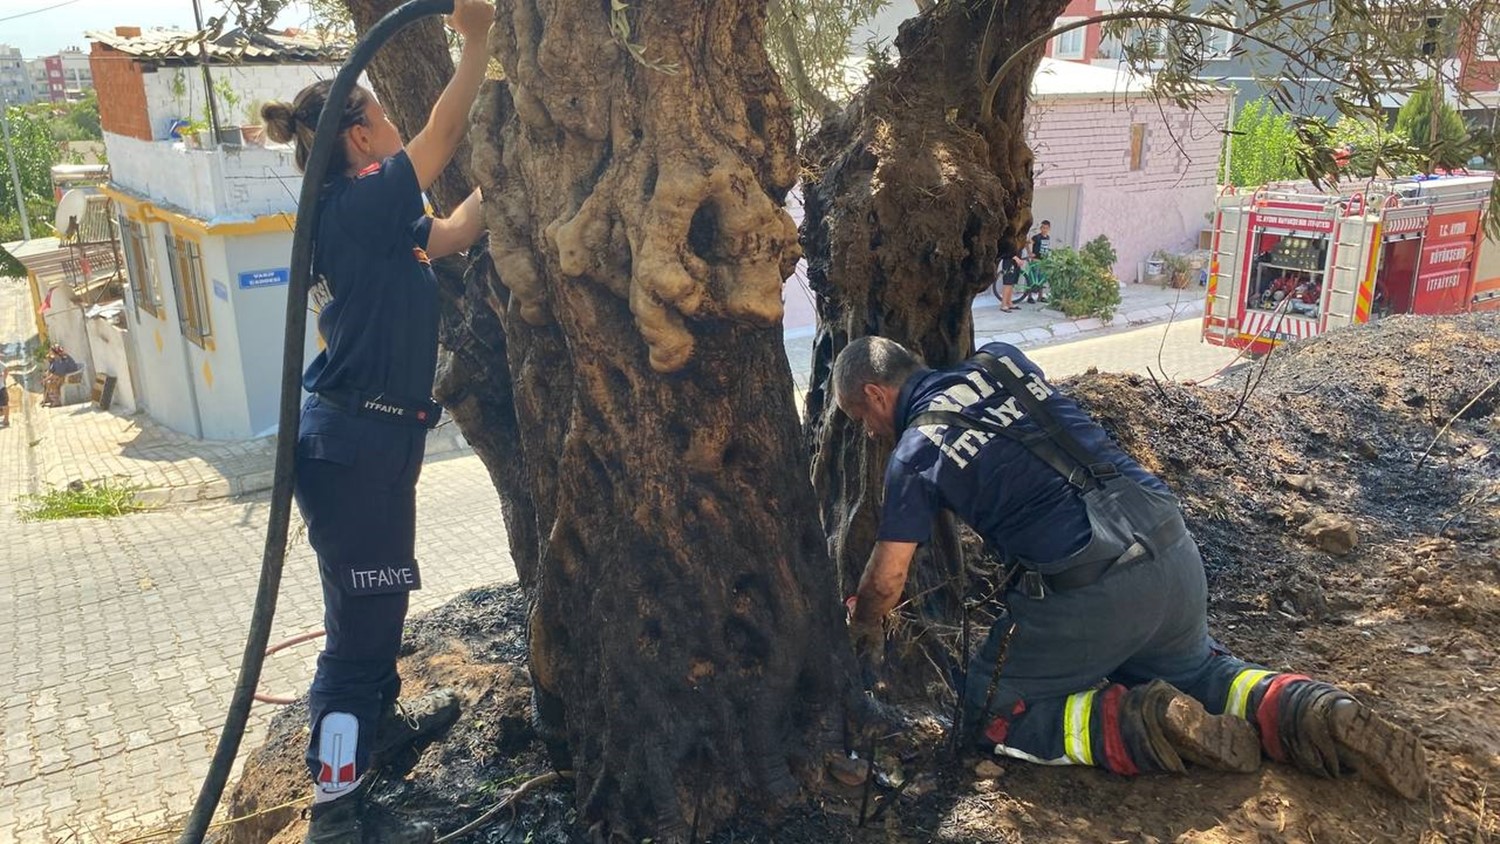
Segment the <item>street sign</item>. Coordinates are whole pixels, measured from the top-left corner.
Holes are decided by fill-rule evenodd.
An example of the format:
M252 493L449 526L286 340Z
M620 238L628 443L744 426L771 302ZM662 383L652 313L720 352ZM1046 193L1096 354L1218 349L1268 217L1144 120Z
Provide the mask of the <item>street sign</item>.
M238 274L239 289L250 289L263 287L287 285L289 281L289 268L277 268L242 272Z

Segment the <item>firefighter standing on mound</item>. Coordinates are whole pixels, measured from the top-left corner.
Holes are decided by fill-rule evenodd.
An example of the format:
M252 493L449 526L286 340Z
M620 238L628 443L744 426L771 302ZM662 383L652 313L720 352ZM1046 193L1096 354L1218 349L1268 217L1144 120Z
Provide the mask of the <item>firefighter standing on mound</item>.
M480 236L482 215L478 190L444 220L426 214L423 193L448 164L460 142L487 65L486 39L495 11L485 0L457 0L449 24L464 39L461 60L422 130L406 147L381 105L364 89L356 87L342 113L328 181L323 187L314 270L326 298L317 326L326 346L304 373L304 388L311 394L303 409L297 446L295 495L320 565L327 635L309 695L311 737L306 759L316 787L306 841L327 844L431 841L431 826L378 816L368 796L375 770L406 765L458 717L458 702L450 690L438 690L404 706L396 704L401 681L395 668L410 591L421 586L414 554L415 486L422 464L427 430L437 423L441 409L430 399L436 365L439 298L430 260L469 248ZM261 112L273 140L296 142L296 162L304 169L331 83L323 80L301 91L292 103L270 103Z
M1168 487L1127 456L1076 404L1046 383L1039 368L1012 345L992 342L970 361L944 372L928 369L907 348L885 338L858 338L839 354L832 375L837 405L875 437L896 441L887 466L879 540L863 573L850 621L851 636L863 656L877 659L885 646L882 620L900 599L915 548L929 538L934 515L946 508L964 520L1015 568L1003 614L968 667L963 723L985 751L1045 764L1091 765L1122 775L1183 770L1185 761L1226 771L1254 771L1265 754L1329 778L1351 770L1409 799L1418 796L1428 784L1423 750L1416 736L1390 724L1345 692L1302 675L1277 673L1230 656L1208 636L1206 579L1199 550Z

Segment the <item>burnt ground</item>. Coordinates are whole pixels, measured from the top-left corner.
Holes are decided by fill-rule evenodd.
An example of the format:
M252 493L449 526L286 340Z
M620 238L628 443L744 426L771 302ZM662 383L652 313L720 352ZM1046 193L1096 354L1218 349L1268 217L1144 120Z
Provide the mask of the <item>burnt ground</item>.
M834 785L770 828L749 821L712 839L721 842L1247 842L1500 842L1500 506L1500 386L1469 404L1500 372L1500 315L1391 319L1283 349L1213 388L1092 372L1064 383L1127 449L1177 490L1209 566L1213 633L1243 657L1337 682L1423 737L1434 785L1421 801L1402 802L1358 780L1324 781L1269 762L1254 776L1207 773L1126 780L1092 770L1043 768L1008 761L985 769L947 754L940 720L913 714L909 730L879 752L885 784L872 790L865 827L857 826L862 792ZM459 687L468 707L446 742L427 751L410 779L380 786L380 801L452 829L475 817L517 783L549 769L527 721L523 595L512 587L472 591L410 624L402 670L410 693L440 682ZM304 795L305 709L288 707L234 789L230 813L238 816ZM584 841L565 786L537 791L511 814L465 839L473 842ZM293 807L230 827L222 842L301 841L300 809Z

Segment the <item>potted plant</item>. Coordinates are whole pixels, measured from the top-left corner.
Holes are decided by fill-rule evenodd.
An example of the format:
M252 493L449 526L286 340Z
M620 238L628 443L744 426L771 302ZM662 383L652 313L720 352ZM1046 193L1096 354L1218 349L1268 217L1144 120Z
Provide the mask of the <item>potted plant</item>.
M256 98L248 105L246 112L246 123L240 127L243 143L248 146L263 146L265 141L261 112L263 101Z
M207 121L197 120L192 120L178 130L186 149L204 149L203 136L209 128Z
M1191 262L1187 256L1167 252L1159 249L1152 257L1151 261L1160 262L1163 278L1163 285L1175 289L1182 289L1187 287L1192 270Z

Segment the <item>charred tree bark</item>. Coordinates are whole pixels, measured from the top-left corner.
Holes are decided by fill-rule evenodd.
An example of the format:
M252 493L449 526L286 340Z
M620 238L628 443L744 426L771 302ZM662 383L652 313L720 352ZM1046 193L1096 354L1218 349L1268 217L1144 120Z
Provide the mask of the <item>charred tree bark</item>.
M904 24L897 39L899 64L878 70L864 91L803 148L808 178L802 236L819 318L805 428L824 523L844 591L852 593L876 537L888 446L873 443L834 406L829 379L832 360L852 339L875 334L903 342L936 368L960 361L974 351L970 303L994 282L1002 249L1016 250L1030 225L1032 162L1023 127L1029 81L1041 54L1022 62L998 95L992 120L981 121L981 96L991 75L1016 48L1049 28L1066 4L1060 0L1040 2L958 0L936 6ZM944 521L914 567L907 596L920 597L915 615L950 626L959 616L965 587L959 546L951 521Z
M740 809L782 806L820 772L821 749L837 735L852 668L800 439L790 373L780 338L781 285L797 256L796 231L780 205L795 176L788 104L764 54L765 0L657 0L612 11L611 3L501 0L492 42L509 84L490 83L476 109L474 174L483 188L497 285L464 301L503 325L527 484L535 507L537 567L531 643L533 677L551 730L567 743L583 820L609 834L674 842L707 834Z
M442 298L440 340L444 350L434 391L486 467L499 494L520 582L529 588L536 580L537 524L518 427L514 392L508 368L507 341L494 302L493 266L485 252L468 264L459 256L440 260L436 267ZM372 87L404 138L411 139L425 126L431 107L455 71L441 22L430 18L401 31L374 58L369 71ZM466 143L428 192L439 209L455 209L475 186L468 167L470 157ZM361 34L398 5L400 0L345 0L345 5Z

